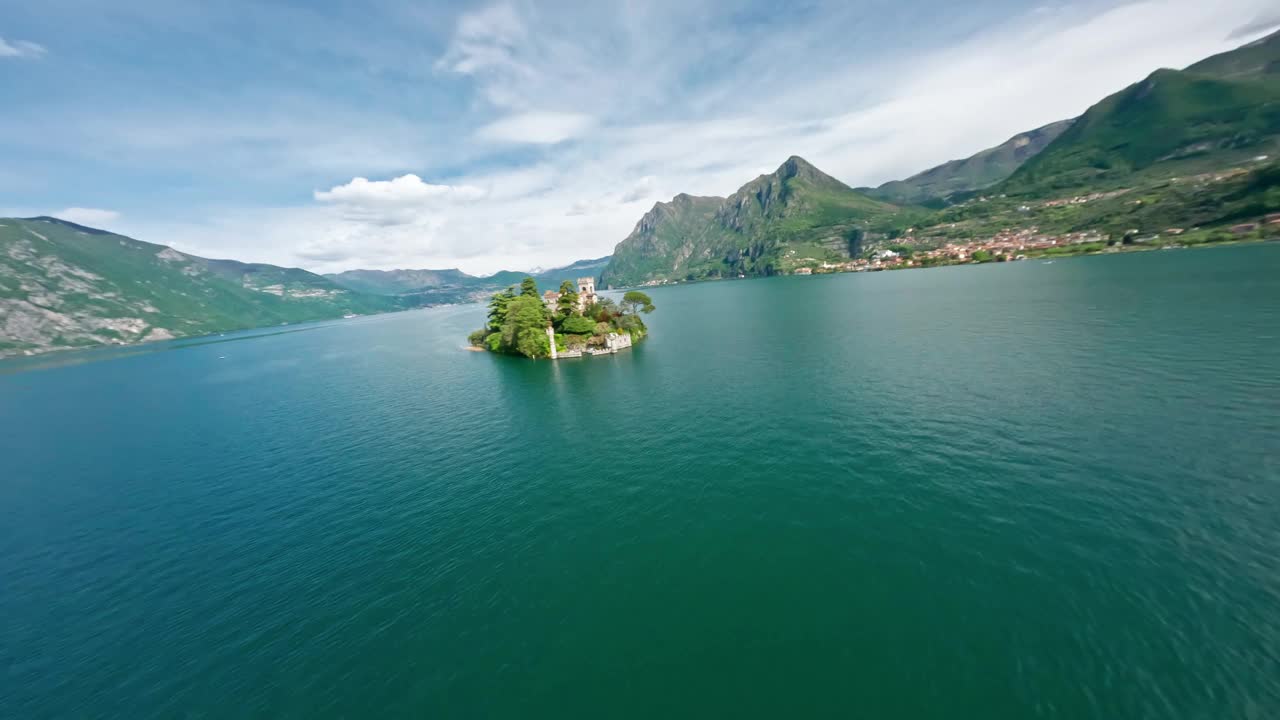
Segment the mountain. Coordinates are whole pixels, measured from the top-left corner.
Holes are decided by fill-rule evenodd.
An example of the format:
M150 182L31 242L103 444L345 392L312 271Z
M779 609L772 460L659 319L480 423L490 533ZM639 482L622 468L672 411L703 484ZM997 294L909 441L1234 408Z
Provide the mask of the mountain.
M902 180L887 182L876 188L862 189L868 196L896 204L922 204L947 198L958 193L971 193L994 185L1007 178L1025 162L1039 153L1068 128L1074 120L1062 120L1015 136L997 146L982 151L968 158L950 161Z
M641 218L630 235L618 244L600 282L609 287L664 280L730 276L739 274L764 275L786 270L799 258L848 258L868 230L875 230L899 214L900 209L854 190L795 155L783 163L774 173L757 177L727 198L678 195L669 202L659 202Z
M399 300L350 291L323 277L300 269L203 258L158 245L48 217L0 219L0 356L108 344L125 344L262 326L335 318L351 313L364 314L398 309L404 305Z
M324 275L330 280L349 289L380 295L398 295L433 288L448 287L465 284L475 278L457 269L433 270L418 270L400 269L387 271L359 269Z
M564 267L529 272L501 271L489 276L473 276L456 269L436 270L355 270L329 274L325 277L341 286L352 290L386 296L398 296L412 299L413 304L454 303L481 299L508 286L519 284L526 276L533 276L543 288L557 287L565 280L573 281L584 276L597 277L611 259L607 257L581 260Z
M564 280L574 281L579 277L598 277L611 260L611 255L598 258L579 260L567 266L547 270L534 274L534 278L541 284L554 285L558 286Z
M1131 183L1135 176L1194 174L1280 151L1280 32L1240 48L1207 59L1182 70L1162 69L1092 106L1044 150L1023 165L999 186L1002 192L1023 196L1057 195L1074 188L1104 189Z

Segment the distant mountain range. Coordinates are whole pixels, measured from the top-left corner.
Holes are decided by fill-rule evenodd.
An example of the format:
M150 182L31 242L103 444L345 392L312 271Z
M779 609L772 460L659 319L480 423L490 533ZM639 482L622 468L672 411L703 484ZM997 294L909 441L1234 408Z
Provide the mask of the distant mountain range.
M575 281L579 277L597 277L610 260L609 255L601 258L580 260L564 267L529 272L501 271L489 276L473 276L456 269L434 270L355 270L325 275L332 281L351 290L378 295L400 297L418 305L464 302L483 298L506 287L519 283L524 277L532 276L543 286L559 286L563 280Z
M1094 105L1042 151L1026 161L998 187L1001 192L1023 196L1038 196L1080 187L1103 189L1133 182L1136 177L1187 175L1212 170L1262 155L1274 155L1280 148L1280 32L1238 49L1206 59L1181 71L1162 69Z
M297 268L205 258L51 217L0 218L0 357L108 344L127 344L257 327L337 318L352 314L373 314L434 304L470 301L520 281L527 274L510 271L477 278L457 270L353 271L325 276ZM541 282L548 283L599 273L609 257L581 261L538 274Z
M1093 188L1154 167L1161 173L1180 163L1190 171L1222 165L1275 150L1278 134L1277 84L1280 80L1280 32L1196 63L1183 70L1159 69L1142 81L1100 101L1078 118L1059 121L1018 135L997 146L875 188L858 188L870 196L892 203L940 206L950 200L963 201L977 192L993 188L1022 195L1087 186Z
M534 274L544 288L588 274L613 287L681 280L773 274L865 253L921 228L955 238L1038 222L1052 223L1062 231L1214 226L1280 210L1280 58L1280 33L1178 70L1163 69L1092 106L1079 117L1018 134L1003 144L876 188L851 188L798 157L788 158L775 172L755 178L728 197L678 196L649 210L610 255ZM355 270L323 276L300 269L205 258L49 217L0 219L0 355L135 342L475 300L521 280L527 273L508 271L481 278L455 270ZM1032 206L1066 207L1058 199L1106 190L1113 200L1036 215Z
M1033 200L1166 181L1176 175L1194 175L1265 160L1280 153L1280 32L1237 49L1206 59L1181 71L1164 69L1094 105L1077 119L1065 120L1019 134L1000 145L875 188L849 188L797 156L790 159L774 174L759 177L727 198L681 195L653 207L618 246L601 279L608 285L621 286L645 283L785 272L804 258L837 260L855 255L863 243L893 237L910 227L940 222L942 210L984 194ZM1233 207L1273 209L1264 188L1250 184L1247 191L1260 195L1256 203L1232 196ZM1175 221L1177 212L1164 212L1158 216Z
M203 258L158 245L49 217L0 219L0 355L167 339L229 330L395 310L405 306L399 300L350 291L321 276L299 269Z
M1009 177L1025 162L1041 152L1070 126L1074 120L1062 120L1015 136L1000 145L982 151L970 157L948 162L902 180L887 182L876 188L859 188L871 197L897 204L939 204L957 196L964 196L995 185Z

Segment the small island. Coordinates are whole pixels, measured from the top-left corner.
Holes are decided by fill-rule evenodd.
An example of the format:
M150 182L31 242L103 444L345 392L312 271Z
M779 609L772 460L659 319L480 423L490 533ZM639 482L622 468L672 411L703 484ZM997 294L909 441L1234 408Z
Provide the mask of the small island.
M578 278L576 284L564 280L558 290L550 290L540 294L535 279L527 276L517 288L513 285L490 299L486 326L470 334L469 341L472 346L496 353L555 359L614 353L630 347L648 334L641 316L655 310L648 294L635 290L625 293L620 304L610 298L597 296L594 277Z

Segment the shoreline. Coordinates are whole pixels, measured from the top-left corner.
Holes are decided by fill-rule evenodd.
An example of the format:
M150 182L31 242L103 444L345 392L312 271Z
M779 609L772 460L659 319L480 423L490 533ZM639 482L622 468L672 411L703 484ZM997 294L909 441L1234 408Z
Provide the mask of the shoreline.
M875 268L861 268L852 270L834 269L816 269L806 273L791 271L775 273L771 275L755 274L742 277L709 277L692 280L681 280L649 285L624 286L609 289L615 291L631 289L647 289L712 282L754 280L778 277L832 275L847 275L898 271L925 270L938 268L988 265L1075 258L1079 257L1116 255L1166 250L1197 250L1236 246L1263 245L1280 242L1280 236L1264 238L1236 239L1222 241L1185 244L1172 243L1163 245L1138 244L1123 246L1119 244L1104 249L1075 252L1062 252L1051 254L1041 252L1018 259L975 261L971 260L942 262L925 265L897 265Z
M1035 260L1047 260L1094 256L1101 256L1148 252L1167 249L1192 250L1280 243L1280 237L1240 239L1216 242L1195 243L1187 245L1172 244L1155 246L1117 246L1099 251L1028 256L1023 260L976 262L972 261L945 263L926 266L896 266L872 270L828 271L814 272L810 275L847 275L877 272L920 270L948 267L1019 263ZM344 320L342 317L284 326L267 325L196 335L185 335L167 339L132 343L106 344L83 347L66 347L8 353L0 353L0 371L4 365L27 361L38 363L40 358L58 357L70 354L111 350L124 351L169 343L185 343L216 337L230 333L242 333L277 327L292 328L283 332L305 330L309 324L318 326ZM707 278L679 281L654 285L611 288L609 292L711 282L753 280L781 277L798 276L794 271L772 275L752 275L740 278L736 277ZM444 306L425 307L366 314L363 318L384 316L397 313L431 309ZM467 351L490 352L486 349L464 346ZM449 307L464 307L468 304L450 304Z

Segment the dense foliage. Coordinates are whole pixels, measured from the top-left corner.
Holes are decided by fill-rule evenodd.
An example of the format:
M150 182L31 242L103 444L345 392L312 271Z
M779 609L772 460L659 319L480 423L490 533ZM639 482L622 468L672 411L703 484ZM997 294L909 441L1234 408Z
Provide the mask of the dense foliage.
M568 281L562 282L554 310L549 309L543 301L533 277L526 277L519 284L519 293L515 285L493 295L489 302L486 326L468 335L471 345L494 352L536 358L549 357L551 350L546 328L552 328L558 351L575 350L604 346L607 336L613 333L629 335L635 343L646 335L647 329L639 315L654 311L654 306L648 294L637 291L627 292L621 306L608 298L599 298L594 304L579 308L579 296Z

